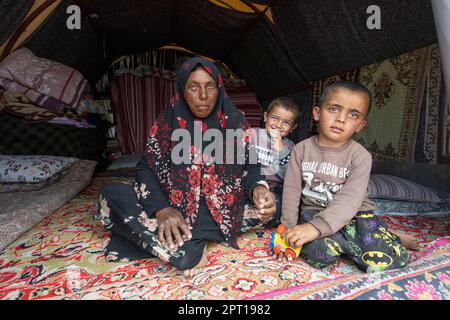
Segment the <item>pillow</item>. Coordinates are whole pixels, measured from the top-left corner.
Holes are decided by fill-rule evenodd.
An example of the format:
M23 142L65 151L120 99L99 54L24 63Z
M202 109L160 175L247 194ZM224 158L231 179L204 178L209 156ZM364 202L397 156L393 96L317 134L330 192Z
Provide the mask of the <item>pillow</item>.
M0 183L0 194L3 193L19 192L28 191L35 191L51 185L59 181L64 176L68 169L67 169L42 182L32 183L21 182L13 183Z
M0 182L5 183L15 183L19 182L32 183L37 183L46 181L77 161L77 158L52 156L38 156L16 155L0 155Z
M382 216L418 216L425 217L442 218L450 216L450 196L448 196L447 201L442 203L432 202L417 202L399 201L383 199L372 199L376 207L375 214Z
M90 91L89 83L79 71L69 66L47 59L38 57L26 47L21 47L11 53L0 62L0 85L9 90L23 93L26 97L34 103L50 110L57 112L61 112L66 108L75 109L84 93Z
M138 162L142 157L142 155L138 154L131 154L127 155L123 155L112 163L107 169L108 170L115 170L123 168L135 168Z
M441 200L437 194L430 189L417 183L391 175L379 174L374 174L370 176L368 188L368 197L371 199L386 199L402 201L423 202L440 202Z

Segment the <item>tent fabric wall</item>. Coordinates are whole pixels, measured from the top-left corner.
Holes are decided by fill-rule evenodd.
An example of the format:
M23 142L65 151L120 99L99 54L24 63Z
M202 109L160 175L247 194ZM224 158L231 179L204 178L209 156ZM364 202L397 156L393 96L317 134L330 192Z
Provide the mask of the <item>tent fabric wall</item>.
M230 57L230 67L239 76L247 81L249 85L255 92L259 96L270 96L282 92L286 89L306 82L306 79L300 76L293 65L291 60L285 54L275 38L275 36L268 25L260 23L252 29L233 52Z
M225 62L239 78L246 79L258 97L292 93L307 86L313 81L350 70L434 43L437 39L430 1L406 0L361 0L357 2L344 0L290 1L255 1L256 3L269 4L274 24L264 18L264 14L239 12L218 6L206 0L148 1L144 0L122 1L81 0L75 1L64 0L25 44L38 55L75 67L87 77L93 86L110 63L123 55L152 50L167 44L178 44L193 51ZM79 3L82 9L82 30L68 30L65 25L68 16L65 11L67 5ZM375 4L381 8L381 30L368 30L366 24L368 7Z
M24 0L2 0L0 3L0 45L2 45L14 32L18 27L32 6L34 1Z
M434 15L434 19L436 24L436 30L440 47L442 54L442 63L444 67L444 72L445 80L447 87L447 96L450 96L450 35L448 31L450 28L450 22L449 18L450 12L450 3L447 1L432 0L432 6Z
M100 0L90 0L88 1L76 1L82 5L82 13L85 17L89 14L96 14L97 17L87 19L89 23L95 26L97 32L105 39L109 61L110 62L123 55L142 52L152 48L157 48L168 43L167 39L170 38L171 1L162 0L150 1L135 0L131 1L111 0L106 1Z
M283 42L296 65L309 80L318 80L331 75L347 71L416 49L436 42L435 29L430 1L402 0L393 2L389 0L364 1L330 0L320 0L318 1L276 1L272 7L277 35ZM366 11L371 4L380 7L381 29L369 30L366 21L369 16Z
M35 34L23 43L23 46L31 50L35 55L59 62L75 68L83 74L92 86L100 78L107 66L106 60L103 56L104 52L101 39L97 32L91 25L86 15L82 15L81 30L69 30L66 25L66 21L68 17L66 13L66 8L73 3L69 0L64 0L56 10L42 24Z
M450 156L450 153L446 152L443 154L445 143L445 139L443 139L445 135L446 119L450 112L441 106L446 103L446 98L440 50L438 45L434 45L430 47L429 55L427 58L427 65L422 102L420 106L419 125L415 147L414 162L433 164L442 163L450 163L450 161L446 161L442 156Z

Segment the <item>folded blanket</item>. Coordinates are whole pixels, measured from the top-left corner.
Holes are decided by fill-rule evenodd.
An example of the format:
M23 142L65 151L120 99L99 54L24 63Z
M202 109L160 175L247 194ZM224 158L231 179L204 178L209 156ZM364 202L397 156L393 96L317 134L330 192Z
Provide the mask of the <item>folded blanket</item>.
M83 95L90 90L89 85L87 81L80 72L68 66L43 58L36 57L31 51L25 48L20 48L7 56L0 64L0 86L9 90L23 93L31 102L55 112L61 112L66 108L75 109Z
M53 112L47 109L39 107L29 101L29 99L22 93L9 91L0 89L0 111L4 112L24 118L28 122L45 122L56 117L64 115L60 113Z

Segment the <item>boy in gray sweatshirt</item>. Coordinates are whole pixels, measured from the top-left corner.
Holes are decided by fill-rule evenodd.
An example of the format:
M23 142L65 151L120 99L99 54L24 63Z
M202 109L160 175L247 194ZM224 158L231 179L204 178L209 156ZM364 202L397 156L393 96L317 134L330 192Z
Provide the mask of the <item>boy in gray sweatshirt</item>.
M307 263L319 268L334 264L343 253L353 260L359 269L368 272L398 268L407 265L408 254L399 237L389 231L385 223L374 214L375 205L368 199L367 190L372 162L371 154L362 146L351 138L353 134L363 129L366 124L365 118L370 109L371 93L363 85L353 82L336 82L325 89L319 101L319 105L313 108L314 120L318 122L319 134L299 143L293 148L284 183L281 222L288 228L285 237L286 243L294 247L303 246L301 255Z

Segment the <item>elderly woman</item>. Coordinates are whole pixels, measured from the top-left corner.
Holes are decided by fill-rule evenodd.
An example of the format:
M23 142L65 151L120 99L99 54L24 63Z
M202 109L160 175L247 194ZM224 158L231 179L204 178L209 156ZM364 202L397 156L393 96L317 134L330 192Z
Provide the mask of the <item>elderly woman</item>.
M221 78L215 65L201 58L194 58L187 61L180 67L176 77L176 92L171 105L164 110L152 126L146 149L137 167L136 182L131 184L119 183L108 185L101 191L98 217L106 229L112 232L105 254L108 261L126 261L146 258L157 257L184 271L185 276L192 277L207 263L206 250L208 241L226 242L238 249L237 236L244 231L270 220L275 212L275 197L268 189L268 185L260 174L259 164L252 164L248 153L250 140L248 135L239 135L232 140L234 148L226 151L227 162L205 153L205 146L213 142L196 140L196 129L205 134L212 129L226 137L226 129L246 131L249 126L244 116L226 96ZM187 135L195 142L189 141L189 151L178 148L173 134L176 130ZM238 146L243 146L246 161L236 161L240 155ZM175 160L179 155L175 150L184 150L183 158L190 161ZM225 145L225 141L213 141L216 146Z

